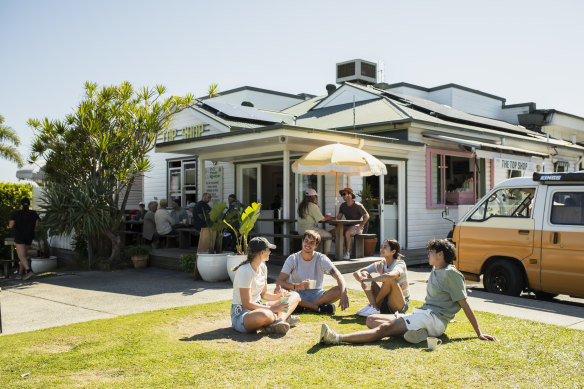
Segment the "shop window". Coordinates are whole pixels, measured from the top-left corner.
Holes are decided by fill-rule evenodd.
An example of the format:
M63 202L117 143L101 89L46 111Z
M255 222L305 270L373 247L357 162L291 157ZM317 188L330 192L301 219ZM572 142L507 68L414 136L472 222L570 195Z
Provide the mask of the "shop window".
M553 197L551 215L551 223L558 225L584 225L584 193L580 192L556 192Z
M430 208L442 207L446 205L457 205L472 204L485 193L485 160L477 158L469 153L460 153L427 149L427 158L427 206Z
M519 170L513 170L509 169L508 171L507 169L507 178L512 178L523 177L523 171Z
M568 172L569 163L564 161L558 161L554 163L554 172Z
M168 172L167 197L169 204L173 200L178 200L182 207L186 207L188 203L197 201L197 165L198 167L197 160L190 159L186 160L178 160L168 161Z

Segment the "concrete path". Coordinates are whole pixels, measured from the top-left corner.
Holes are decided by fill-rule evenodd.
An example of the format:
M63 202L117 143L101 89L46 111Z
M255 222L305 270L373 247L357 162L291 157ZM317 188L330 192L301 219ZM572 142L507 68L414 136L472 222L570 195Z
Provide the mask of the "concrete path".
M79 322L153 310L231 299L232 287L230 282L209 283L193 280L191 275L185 273L153 268L138 270L129 270L114 272L67 272L56 276L36 277L29 281L0 281L0 298L3 335L35 330ZM584 330L584 300L564 297L561 301L545 302L523 297L518 298L489 294L478 289L476 284L469 283L469 300L473 309ZM429 268L409 268L412 299L423 301L425 295L426 281L429 275ZM360 290L360 286L349 273L344 275L348 288ZM281 267L269 266L270 279L276 278ZM335 285L334 279L326 277L325 285Z

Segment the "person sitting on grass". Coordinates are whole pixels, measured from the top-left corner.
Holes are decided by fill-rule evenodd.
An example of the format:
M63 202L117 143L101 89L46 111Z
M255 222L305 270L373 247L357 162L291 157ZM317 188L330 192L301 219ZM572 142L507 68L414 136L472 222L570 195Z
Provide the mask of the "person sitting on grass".
M254 333L260 329L269 334L285 334L292 327L296 326L301 319L297 316L291 315L300 300L298 294L284 291L273 294L267 292L267 268L264 262L269 261L270 249L275 249L276 245L270 244L264 236L251 239L248 245L248 258L240 264L232 269L235 273L233 285L233 298L231 310L232 327L237 331L244 333ZM288 297L287 301L282 302L280 297ZM262 303L261 299L266 300L266 303Z
M429 263L433 266L427 285L427 294L424 305L420 309L415 308L413 312L405 315L386 315L382 314L368 316L366 324L370 329L348 334L338 334L329 328L326 324L322 324L320 342L330 344L337 344L341 342L356 343L365 343L377 341L385 337L396 336L404 336L405 340L411 343L418 343L424 341L428 336L437 337L443 334L449 321L453 319L457 312L462 308L469 321L473 327L479 339L497 341L496 337L482 333L475 315L467 300L463 275L451 264L455 258L455 249L451 242L444 239L433 239L428 242L426 248L428 252Z
M328 257L321 253L314 251L321 241L320 235L315 230L306 230L303 235L302 250L289 256L286 260L277 281L276 292L281 288L298 292L301 298L299 306L321 313L334 314L336 309L334 302L340 299L339 306L343 310L349 307L349 301L345 284L344 278ZM331 275L337 281L337 285L325 291L323 287L324 273ZM312 286L310 280L315 281Z
M408 310L409 304L409 288L406 264L402 257L400 245L396 240L390 239L386 239L380 247L380 254L384 259L354 272L353 275L356 280L360 282L369 301L368 305L356 314L363 316L369 316L373 314L404 313ZM370 273L379 273L378 277L372 277ZM381 287L376 283L381 281Z

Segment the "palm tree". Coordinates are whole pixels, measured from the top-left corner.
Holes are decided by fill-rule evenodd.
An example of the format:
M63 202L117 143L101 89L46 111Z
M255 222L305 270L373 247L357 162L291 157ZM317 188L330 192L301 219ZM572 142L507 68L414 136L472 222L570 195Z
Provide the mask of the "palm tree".
M16 133L13 129L8 126L4 125L4 117L0 114L0 158L2 158L16 163L19 167L23 165L23 160L21 156L15 146L20 146L20 140ZM12 145L5 143L10 143L14 145Z
M208 94L209 98L220 96L220 95L218 92L218 85L217 83L213 83L209 85L208 90Z

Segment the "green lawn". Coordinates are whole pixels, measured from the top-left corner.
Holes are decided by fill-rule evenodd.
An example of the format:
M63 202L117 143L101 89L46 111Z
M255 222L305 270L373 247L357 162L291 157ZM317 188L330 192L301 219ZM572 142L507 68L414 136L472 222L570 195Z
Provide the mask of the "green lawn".
M364 329L365 319L353 314L366 304L363 294L350 290L351 308L332 317L304 313L301 324L283 337L238 334L230 328L229 301L156 311L70 325L49 329L0 337L0 388L41 387L53 388L76 387L255 387L429 387L559 387L580 388L584 386L584 332L481 312L477 312L482 329L500 339L499 343L479 341L461 311L442 337L443 344L435 352L428 352L423 345L410 345L402 339L393 338L366 345L323 346L317 343L322 322L342 332Z

